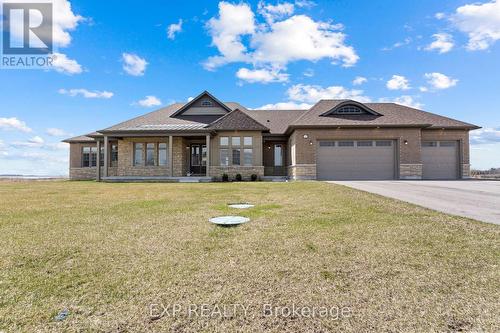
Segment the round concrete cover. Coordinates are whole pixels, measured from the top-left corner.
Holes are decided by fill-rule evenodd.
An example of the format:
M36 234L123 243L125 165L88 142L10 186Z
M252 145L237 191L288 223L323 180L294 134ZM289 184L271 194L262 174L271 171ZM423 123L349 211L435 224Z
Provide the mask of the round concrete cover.
M246 209L254 207L254 205L246 203L236 203L234 204L229 204L230 209L231 208L242 209Z
M237 216L220 216L222 217L217 217L209 219L210 222L215 224L222 225L236 225L248 222L250 221L250 219L245 217Z

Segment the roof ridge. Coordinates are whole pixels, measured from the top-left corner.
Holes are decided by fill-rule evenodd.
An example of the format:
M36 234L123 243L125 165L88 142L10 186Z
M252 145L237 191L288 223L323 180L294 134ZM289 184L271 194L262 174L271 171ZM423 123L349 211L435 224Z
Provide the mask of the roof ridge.
M177 104L184 104L186 103L182 103L176 102L156 110L151 111L146 113L127 120L121 122L107 127L103 129L97 131L95 132L105 131L109 129L110 128L118 126L137 119L147 116L147 115L162 111L168 108L172 107Z

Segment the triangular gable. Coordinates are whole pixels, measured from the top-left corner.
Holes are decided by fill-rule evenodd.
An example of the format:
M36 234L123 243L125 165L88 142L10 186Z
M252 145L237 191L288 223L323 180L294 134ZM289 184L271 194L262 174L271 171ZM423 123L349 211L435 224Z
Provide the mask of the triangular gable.
M232 111L231 109L212 95L207 91L204 91L199 95L186 104L177 111L170 116L173 117L183 115L187 116L191 115L195 116L206 115L217 115L221 116L226 114Z
M266 131L270 129L263 125L242 111L238 109L236 109L208 125L205 127L209 129L220 130L243 130Z
M345 100L338 104L330 110L324 113L319 116L340 115L360 115L364 114L380 116L381 114L375 111L369 107L362 103L351 100Z

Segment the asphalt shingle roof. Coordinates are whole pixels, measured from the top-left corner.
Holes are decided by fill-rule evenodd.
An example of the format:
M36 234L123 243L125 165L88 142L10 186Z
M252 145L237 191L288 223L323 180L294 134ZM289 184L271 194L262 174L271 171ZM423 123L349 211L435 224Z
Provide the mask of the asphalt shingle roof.
M323 115L347 100L321 100L308 110L250 110L235 102L227 102L223 103L232 111L222 117L214 115L196 116L178 115L172 118L173 114L183 107L187 103L175 103L163 108L112 126L98 132L64 140L64 142L79 142L94 141L92 137L101 136L103 132L111 134L119 132L189 131L230 130L256 130L269 131L270 134L281 135L296 127L335 126L371 127L378 126L396 126L400 127L407 126L413 126L429 128L448 128L473 129L480 128L474 125L413 108L393 103L365 103L365 105L381 115L363 114L356 115L340 114L332 114L327 116Z

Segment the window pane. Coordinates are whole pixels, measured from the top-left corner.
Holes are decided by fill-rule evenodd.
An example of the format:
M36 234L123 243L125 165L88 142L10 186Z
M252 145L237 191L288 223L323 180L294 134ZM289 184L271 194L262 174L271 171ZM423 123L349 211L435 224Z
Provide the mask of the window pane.
M100 147L100 166L104 166L104 147Z
M439 145L441 146L439 147L454 147L456 146L456 142L454 141L441 141Z
M202 153L201 162L202 166L206 166L207 158L207 149L205 145L203 146L202 147Z
M379 147L388 147L392 146L392 141L387 141L389 140L385 141L386 140L382 141L376 141L376 146Z
M244 150L244 165L247 166L252 166L253 164L253 149L247 149L249 148L245 149Z
M274 148L274 166L283 166L283 158L282 145L275 145Z
M373 142L371 141L358 141L357 144L358 147L371 147L373 146Z
M82 154L82 166L85 167L89 167L90 165L90 147L83 147Z
M322 147L331 147L335 146L335 141L320 141L319 144Z
M141 143L135 143L134 156L134 165L142 165L143 163L143 144Z
M117 144L113 144L112 146L111 144L111 166L115 167L116 165L117 167L118 159L118 146Z
M247 146L252 146L253 142L253 137L244 137L244 145Z
M162 166L167 165L167 144L165 143L159 143L158 148L158 164Z
M227 137L220 137L220 145L223 146L228 146L229 142L229 138Z
M231 142L232 146L240 146L241 144L240 137L231 137L232 143Z
M146 146L146 165L149 166L154 166L155 164L155 144L153 143L147 143Z
M233 149L232 152L232 164L235 165L240 165L240 149Z
M228 166L229 164L229 158L228 149L223 148L225 149L220 149L220 165L223 166Z
M338 144L339 147L354 147L354 141L339 141Z
M97 147L91 147L90 150L91 150L90 157L90 164L92 167L96 167L97 165Z

